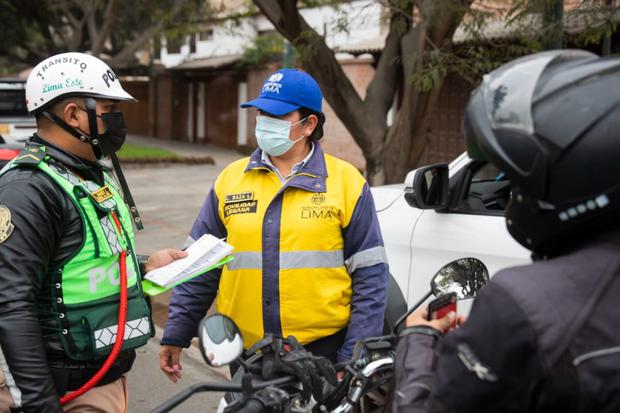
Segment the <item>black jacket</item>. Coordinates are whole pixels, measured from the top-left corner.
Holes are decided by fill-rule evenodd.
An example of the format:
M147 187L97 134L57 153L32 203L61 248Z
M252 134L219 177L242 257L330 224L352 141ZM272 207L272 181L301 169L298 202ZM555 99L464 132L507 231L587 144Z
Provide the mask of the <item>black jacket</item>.
M616 305L620 291L620 232L610 231L578 249L556 258L502 271L482 290L475 302L468 320L463 326L440 340L414 333L400 339L397 352L396 389L394 407L395 412L609 412L620 412L620 313Z
M58 398L66 391L76 389L97 371L104 361L78 362L69 359L64 352L56 331L44 312L48 285L46 273L77 252L81 245L83 234L81 218L73 203L55 183L44 173L35 168L21 167L9 171L0 177L0 205L9 208L14 228L10 236L0 244L0 347L21 398L21 409L26 412L61 412ZM49 155L53 160L74 171L85 179L103 184L102 165L78 158L47 143L36 135L30 140L47 146ZM113 367L100 384L109 383L130 369L135 357L135 351L124 351Z

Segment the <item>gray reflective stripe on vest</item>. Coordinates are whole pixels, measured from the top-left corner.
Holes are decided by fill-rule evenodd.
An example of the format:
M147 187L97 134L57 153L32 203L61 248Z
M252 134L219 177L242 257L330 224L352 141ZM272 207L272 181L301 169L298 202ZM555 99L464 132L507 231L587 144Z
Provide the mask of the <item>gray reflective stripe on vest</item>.
M92 194L102 188L102 187L91 181L82 181L81 185L87 192ZM116 206L116 202L111 198L99 203L99 205L109 211L113 210Z
M10 394L13 401L13 407L18 408L22 408L22 395L21 391L17 386L11 373L1 348L0 346L0 370L4 376L5 382Z
M115 230L115 224L108 214L100 219L101 226L103 230L110 247L113 255L120 254L123 250L119 241L118 236Z
M343 250L339 250L335 251L310 251L288 252L280 252L280 269L286 269L319 268L334 268L344 266Z
M119 241L118 236L115 230L116 226L110 216L106 214L100 221L102 229L110 246L113 255L120 254L123 250ZM79 185L83 189L89 193L93 193L102 187L91 181L82 181L71 172L66 172L62 174L63 178L67 179L74 185ZM100 204L102 207L110 211L116 207L116 203L112 198L101 203ZM60 172L59 168L55 168L56 171Z
M234 260L226 264L227 268L230 270L253 269L262 269L262 254L259 252L234 252L231 254L235 256Z
M56 171L56 173L66 180L70 182L73 185L79 185L81 182L80 178L78 177L74 174L65 169L60 167L55 163L53 163L47 164Z
M64 179L68 181L73 185L82 187L87 193L92 193L100 189L102 187L91 181L85 180L80 179L77 175L70 171L66 169L62 168L55 163L51 163L47 165L54 169L54 171ZM111 199L110 199L100 204L106 209L111 210L116 207L116 203Z
M280 252L280 269L326 268L333 268L342 267L344 264L343 253L341 249L336 251L307 251L285 252ZM262 269L262 253L258 252L233 252L235 259L231 262L226 264L229 270L253 269Z
M124 335L124 340L126 340L150 334L150 324L147 317L143 317L139 319L129 321L126 323ZM97 330L93 333L96 341L96 348L99 349L114 344L118 327L117 324L109 327Z
M345 261L345 264L349 273L351 274L356 270L360 268L369 267L374 265L383 263L387 263L387 256L385 250L383 246L378 246L358 252Z

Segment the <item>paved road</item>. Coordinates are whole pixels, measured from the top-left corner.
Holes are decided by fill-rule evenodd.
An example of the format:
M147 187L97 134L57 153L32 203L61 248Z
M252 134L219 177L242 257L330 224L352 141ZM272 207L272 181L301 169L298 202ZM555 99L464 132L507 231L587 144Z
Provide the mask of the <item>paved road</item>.
M182 359L183 375L182 379L175 384L169 381L159 370L158 358L159 344L157 338L152 338L147 345L137 350L137 358L133 368L128 375L129 399L129 413L147 413L182 390L194 384L207 381L212 382L222 382L226 370L222 369L217 372L202 361L196 348L191 348L183 353ZM215 412L222 393L198 393L172 411L176 413L188 413ZM191 357L186 353L191 352Z
M172 164L159 167L133 166L126 167L124 171L133 196L143 221L145 229L136 233L137 251L146 254L165 247L180 247L187 237L190 228L220 168L212 165L186 165Z
M216 158L216 165L177 165L150 167L128 166L124 171L145 226L145 230L136 234L138 252L146 254L165 247L181 247L206 195L218 173L228 162L219 162ZM129 376L129 413L145 413L188 386L203 381L221 380L227 370L220 370L219 375L202 361L196 348L189 349L193 357L183 356L183 378L179 384L173 384L159 371L158 358L159 340L154 338L144 347L139 349L137 360ZM194 397L173 411L175 412L214 412L221 395L213 393L203 394ZM153 301L156 322L162 326L165 320L168 296L164 294Z

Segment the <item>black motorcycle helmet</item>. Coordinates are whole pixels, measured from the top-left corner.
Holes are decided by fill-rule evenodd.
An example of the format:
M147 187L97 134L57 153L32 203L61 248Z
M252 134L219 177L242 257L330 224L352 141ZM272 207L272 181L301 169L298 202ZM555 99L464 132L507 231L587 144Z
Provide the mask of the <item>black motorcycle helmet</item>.
M490 161L506 174L512 184L512 198L506 210L506 219L509 232L518 242L538 255L552 256L594 234L608 228L617 227L620 220L620 58L600 58L592 53L576 50L559 50L534 54L513 61L486 75L481 84L472 94L464 115L463 130L469 155L474 159Z

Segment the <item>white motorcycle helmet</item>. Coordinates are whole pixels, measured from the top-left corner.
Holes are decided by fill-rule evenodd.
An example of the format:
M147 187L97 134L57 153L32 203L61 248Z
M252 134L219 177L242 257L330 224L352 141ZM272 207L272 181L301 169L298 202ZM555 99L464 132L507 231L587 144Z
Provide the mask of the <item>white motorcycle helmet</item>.
M43 116L56 124L78 140L91 144L96 158L101 159L106 156L110 157L138 231L143 228L140 217L126 182L115 152L120 149L125 140L126 126L121 112L107 112L100 115L96 114L96 99L104 99L118 101L135 101L137 100L123 89L119 79L109 66L98 58L82 53L71 52L60 54L47 58L34 67L28 77L26 84L26 99L28 111L37 116ZM78 96L84 98L85 111L87 112L90 132L88 134L69 125L60 117L48 109L54 104L62 99ZM100 131L97 125L97 117L101 117L106 130Z
M137 100L123 89L117 76L107 64L98 58L84 53L69 52L60 54L47 58L34 67L28 77L26 84L26 95L27 107L30 113L36 113L40 111L61 98L83 95L92 97L96 99L108 99L122 101L135 101Z
M100 116L96 114L96 99L106 99L114 101L137 101L123 89L118 78L108 65L96 57L81 53L64 53L45 59L33 68L27 79L26 88L26 98L28 110L36 116L44 116L80 141L90 143L93 147L95 155L98 159L108 156L119 149L125 140L126 126L121 112L104 113ZM51 110L51 106L64 98L79 97L84 99L85 110L88 114L90 132L86 133L68 125L65 121ZM105 130L99 130L97 123L97 116L102 118L105 125Z

